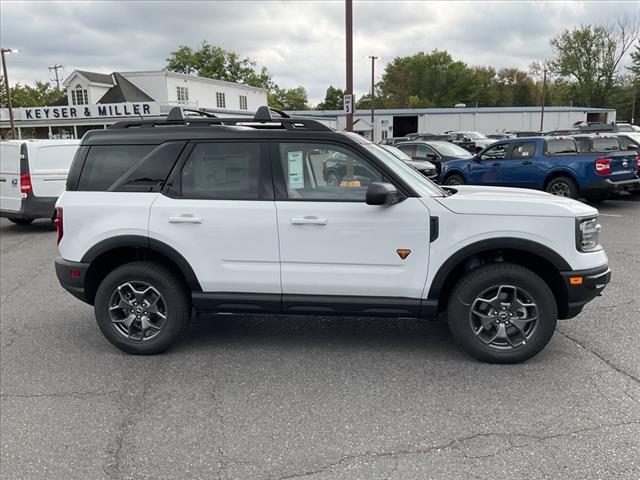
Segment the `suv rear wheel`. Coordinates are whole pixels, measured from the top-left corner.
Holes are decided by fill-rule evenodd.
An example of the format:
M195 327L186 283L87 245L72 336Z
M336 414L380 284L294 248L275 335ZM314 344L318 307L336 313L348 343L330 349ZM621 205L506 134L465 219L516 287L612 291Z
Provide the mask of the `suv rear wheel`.
M110 272L99 285L95 300L95 314L99 328L110 342L122 351L134 354L152 354L159 353L168 348L188 326L191 312L188 292L183 281L170 270L161 265L151 262L138 261L123 265Z
M557 321L557 308L553 294L545 282L532 271L515 264L503 263L482 266L472 271L460 280L454 289L449 300L448 311L448 321L453 336L465 349L468 353L481 360L494 363L518 363L533 357L544 348L554 333Z

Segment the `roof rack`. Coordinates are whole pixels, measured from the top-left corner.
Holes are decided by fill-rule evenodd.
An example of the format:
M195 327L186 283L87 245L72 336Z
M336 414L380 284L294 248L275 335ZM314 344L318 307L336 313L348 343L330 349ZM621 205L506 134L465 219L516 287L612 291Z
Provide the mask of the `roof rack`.
M333 129L318 121L312 119L291 117L283 111L266 106L260 106L253 117L242 117L238 118L228 117L219 117L202 109L197 110L178 107L173 107L167 116L148 119L120 121L108 128L115 129L142 128L151 128L161 126L232 126L236 125L259 129L276 129L318 131L333 131ZM192 112L199 115L184 115L184 112ZM272 112L278 115L273 117Z

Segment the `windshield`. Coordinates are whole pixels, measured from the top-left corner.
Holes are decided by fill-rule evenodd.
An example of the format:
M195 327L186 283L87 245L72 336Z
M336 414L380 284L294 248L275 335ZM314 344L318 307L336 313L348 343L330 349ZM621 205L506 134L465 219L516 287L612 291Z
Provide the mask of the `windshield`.
M447 196L447 193L428 179L414 168L406 164L401 160L386 150L381 146L374 144L366 144L362 146L377 158L381 160L399 176L409 184L422 196Z
M394 146L386 145L381 145L384 149L396 157L404 161L411 161L412 159L404 152L398 148Z
M477 132L467 132L467 134L472 140L476 140L487 139L487 138L484 134Z
M444 142L442 143L430 143L431 146L440 154L444 156L450 156L463 157L467 158L472 156L468 151L454 144Z

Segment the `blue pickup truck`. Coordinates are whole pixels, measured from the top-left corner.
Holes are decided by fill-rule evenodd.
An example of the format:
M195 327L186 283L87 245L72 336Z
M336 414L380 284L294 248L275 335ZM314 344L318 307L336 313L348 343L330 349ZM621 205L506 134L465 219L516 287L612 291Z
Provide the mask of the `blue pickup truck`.
M515 138L497 142L486 148L470 159L454 160L444 163L439 179L440 183L451 186L464 184L477 185L488 185L529 188L543 190L553 194L574 198L583 197L589 201L596 202L605 200L612 192L623 189L634 189L639 183L640 154L633 150L579 153L575 140L570 137L532 137L528 138Z

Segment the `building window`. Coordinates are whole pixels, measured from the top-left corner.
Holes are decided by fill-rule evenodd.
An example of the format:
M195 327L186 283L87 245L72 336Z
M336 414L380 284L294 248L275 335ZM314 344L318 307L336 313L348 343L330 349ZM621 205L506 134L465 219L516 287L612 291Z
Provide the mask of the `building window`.
M247 110L247 96L241 95L239 97L239 105L241 110Z
M189 100L188 92L188 88L187 87L177 86L177 101L180 103L187 103Z
M217 108L226 108L225 94L220 92L216 92L216 100Z
M88 105L88 95L87 90L82 88L82 87L79 83L75 88L75 89L71 91L72 103L74 105Z

